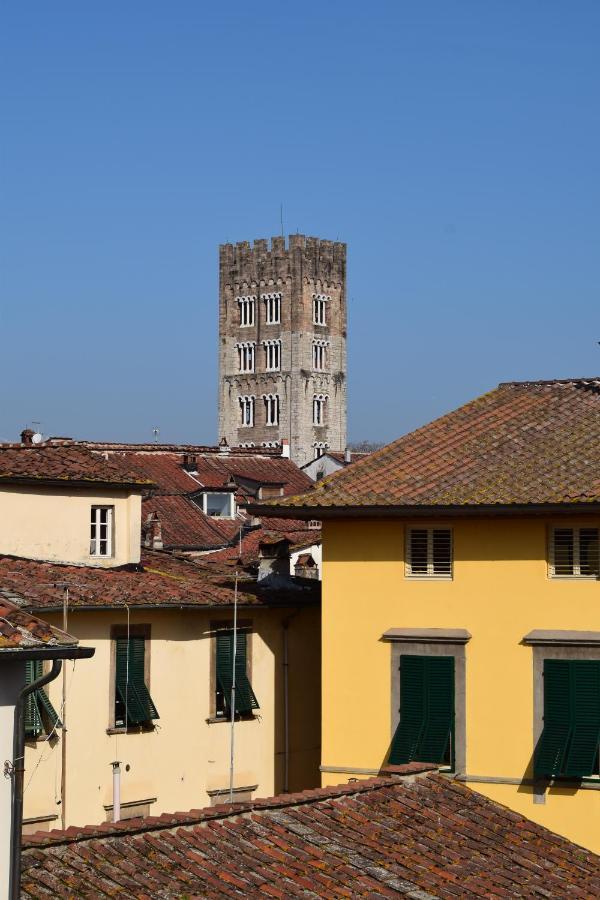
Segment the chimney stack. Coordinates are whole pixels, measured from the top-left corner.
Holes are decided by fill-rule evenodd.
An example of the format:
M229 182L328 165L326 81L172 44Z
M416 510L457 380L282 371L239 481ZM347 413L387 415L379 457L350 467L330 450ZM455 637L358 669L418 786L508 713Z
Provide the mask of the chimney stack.
M228 454L230 450L228 443L225 437L223 437L220 442L218 448L220 453L224 453Z
M347 465L351 462L351 452L350 448L346 447L345 449L344 456L344 460Z
M281 456L284 458L290 458L290 450L289 441L286 439L281 439Z
M193 454L189 454L185 453L183 457L183 466L184 470L189 472L193 472L197 471L197 456Z
M149 549L158 550L163 550L162 531L161 521L156 511L148 515L145 525L144 532L144 546Z
M33 437L35 433L31 428L25 428L21 433L21 443L24 445L33 445Z

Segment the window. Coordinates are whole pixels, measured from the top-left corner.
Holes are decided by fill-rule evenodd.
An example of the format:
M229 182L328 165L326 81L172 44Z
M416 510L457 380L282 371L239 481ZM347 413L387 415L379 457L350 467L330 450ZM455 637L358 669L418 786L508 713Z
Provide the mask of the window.
M113 507L107 506L91 506L90 555L96 557L110 557L113 553Z
M256 298L255 294L250 296L241 296L236 299L239 306L240 317L239 322L240 326L253 326L255 323L255 302Z
M325 370L327 363L327 348L329 345L329 341L323 341L317 340L313 342L313 368L318 371L322 371Z
M150 695L146 681L146 638L142 635L115 637L115 691L114 724L117 729L148 724L153 720L158 719L159 715Z
M400 720L393 737L389 762L395 765L416 761L448 764L454 769L454 656L422 656L402 654L400 658Z
M314 454L314 458L317 459L327 452L329 445L325 442L316 442L313 444Z
M599 532L598 528L557 527L552 529L551 537L549 574L553 577L598 577L600 571L599 562Z
M314 395L313 400L313 425L320 426L324 424L325 416L325 405L328 398L327 395L318 394L320 395Z
M254 372L255 368L255 342L236 343L236 347L238 351L238 360L239 372L243 373Z
M202 508L205 514L212 517L218 517L233 518L235 515L234 492L206 492L202 494Z
M279 371L281 368L281 340L268 340L262 342L265 348L265 365L267 371Z
M534 770L536 777L552 777L561 776L579 778L599 774L600 716L600 660L562 659L543 659L543 730L536 748L534 758Z
M266 319L266 324L280 324L281 318L281 293L267 293L262 295L262 299L265 301Z
M26 697L24 714L25 722L25 739L34 740L43 733L49 734L56 728L62 727L62 723L52 704L43 686L34 691ZM26 674L26 686L43 677L43 662L39 660L29 660L25 662Z
M239 396L240 412L240 423L242 427L252 427L254 424L254 404L255 400L254 396Z
M246 631L237 631L235 662L235 692L234 689L234 674L233 655L234 635L233 630L226 630L217 632L216 643L216 716L227 718L231 717L232 694L235 694L235 715L252 715L253 710L260 708L248 677L248 635Z
M406 575L414 577L441 577L450 578L452 574L452 537L450 529L440 528L411 528L408 533Z
M326 325L326 303L330 301L331 297L321 294L313 294L313 323L317 325Z
M262 396L265 402L265 424L268 426L275 426L279 424L279 416L280 412L279 397L278 395L267 394Z

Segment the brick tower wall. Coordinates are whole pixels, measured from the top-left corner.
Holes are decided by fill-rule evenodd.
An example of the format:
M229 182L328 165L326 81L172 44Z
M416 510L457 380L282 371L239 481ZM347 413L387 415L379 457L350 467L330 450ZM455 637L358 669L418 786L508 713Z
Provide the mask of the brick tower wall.
M296 234L287 239L278 236L268 240L221 245L220 251L219 320L219 437L226 439L229 445L279 443L283 438L289 441L291 458L300 466L314 458L316 443L325 444L332 450L344 450L347 437L346 331L347 327L346 282L346 244ZM255 346L255 372L240 373L237 343L253 342ZM281 369L276 372L266 371L265 340L281 340ZM281 293L280 324L267 324L264 294ZM266 425L264 394L278 394L280 403L279 425ZM241 425L240 396L255 396L254 426ZM328 341L325 371L315 371L313 364L313 340ZM254 297L254 325L240 325L240 297ZM326 295L326 325L313 324L313 294ZM324 425L313 425L313 398L315 394L326 395Z

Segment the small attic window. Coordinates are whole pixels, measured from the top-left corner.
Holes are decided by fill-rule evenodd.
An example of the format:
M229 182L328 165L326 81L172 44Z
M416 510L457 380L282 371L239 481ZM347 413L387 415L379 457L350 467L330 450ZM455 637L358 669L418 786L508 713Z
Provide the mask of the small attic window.
M235 518L235 500L233 492L206 492L202 494L202 507L204 514L212 517Z

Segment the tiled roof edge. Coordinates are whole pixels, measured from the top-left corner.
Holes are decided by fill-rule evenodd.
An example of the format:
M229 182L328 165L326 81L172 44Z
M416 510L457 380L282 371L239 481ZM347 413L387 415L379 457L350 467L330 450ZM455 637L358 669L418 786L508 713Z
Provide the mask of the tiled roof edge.
M136 820L137 824L133 825L127 820L117 823L106 823L96 826L71 826L63 831L59 830L45 831L23 836L23 849L62 846L94 839L99 839L195 825L217 820L230 818L254 812L264 812L287 807L291 808L325 800L360 794L396 785L404 778L419 776L424 777L437 773L440 767L430 764L410 763L404 766L394 767L394 775L375 777L361 781L322 788L318 788L251 801L228 804L224 803L202 809L185 812L165 813Z

